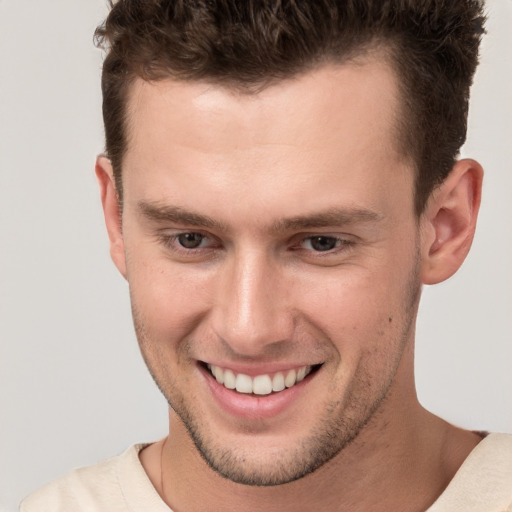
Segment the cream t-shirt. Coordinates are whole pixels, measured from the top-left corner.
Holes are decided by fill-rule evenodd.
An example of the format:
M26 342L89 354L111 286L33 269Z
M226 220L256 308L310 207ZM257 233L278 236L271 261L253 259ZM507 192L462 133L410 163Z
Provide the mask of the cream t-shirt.
M77 469L33 493L22 502L19 512L173 512L170 508L163 502L147 476L140 462L138 455L144 444L139 444L131 447L122 454L93 466ZM512 512L512 435L504 434L490 434L477 445L467 458L443 493L426 512Z

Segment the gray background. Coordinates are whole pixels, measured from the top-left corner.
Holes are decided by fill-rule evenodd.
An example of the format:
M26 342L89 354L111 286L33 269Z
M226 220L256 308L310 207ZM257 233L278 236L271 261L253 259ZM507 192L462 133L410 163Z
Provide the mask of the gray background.
M93 463L121 451L134 442L157 439L167 432L166 405L151 380L140 357L132 329L126 285L111 263L93 171L95 155L103 150L99 80L102 54L92 46L92 31L107 12L105 0L0 0L0 471L0 508L14 509L20 498L31 490L77 466ZM511 95L512 1L489 0L490 20L481 63L473 91L469 138L462 155L477 158L486 168L483 208L472 253L457 276L447 282L425 290L418 328L417 375L419 397L424 405L453 422L468 428L512 432L512 263L512 100Z

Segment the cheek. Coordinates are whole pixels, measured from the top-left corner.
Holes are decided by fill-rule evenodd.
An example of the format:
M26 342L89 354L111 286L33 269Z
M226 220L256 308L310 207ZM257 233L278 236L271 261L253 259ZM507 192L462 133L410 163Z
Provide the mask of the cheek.
M189 267L172 264L167 260L151 258L141 255L128 260L128 267L131 302L134 313L154 340L164 339L168 342L173 340L182 338L188 334L197 326L208 307L211 300L208 283L208 276L200 272L191 273ZM133 266L130 261L137 262Z
M355 364L362 354L384 351L399 343L409 329L412 300L412 283L408 275L360 268L342 269L335 275L323 278L317 276L301 284L302 294L295 291L295 295L302 298L298 309L305 313L309 321L333 343L345 361Z
M403 285L386 279L379 283L376 274L365 269L349 270L345 269L324 278L316 276L306 280L298 286L295 294L298 298L302 297L303 309L311 312L311 318L323 319L323 323L344 323L355 326L365 323L380 323L388 313L396 309L398 303L402 306ZM298 288L302 288L300 294Z

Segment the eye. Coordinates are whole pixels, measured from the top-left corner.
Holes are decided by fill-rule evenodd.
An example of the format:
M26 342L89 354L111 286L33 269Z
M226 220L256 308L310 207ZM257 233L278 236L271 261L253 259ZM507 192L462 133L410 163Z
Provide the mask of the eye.
M324 252L329 251L338 247L347 242L343 240L336 237L326 236L314 236L306 238L303 242L303 248L310 249L319 252Z
M213 258L218 255L219 251L223 248L221 240L214 236L208 233L189 231L170 231L166 229L157 234L157 241L164 251L165 256L180 262L194 262L205 261Z
M191 232L189 233L183 233L177 236L176 238L178 242L183 248L188 249L195 249L201 247L205 239L204 234Z

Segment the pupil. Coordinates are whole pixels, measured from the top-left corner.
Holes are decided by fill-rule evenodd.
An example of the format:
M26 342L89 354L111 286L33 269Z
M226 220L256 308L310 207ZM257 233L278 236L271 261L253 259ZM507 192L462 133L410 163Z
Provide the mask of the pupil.
M179 242L184 248L191 249L199 247L203 239L203 235L196 233L187 233L179 235L178 240Z
M317 251L327 251L335 248L336 244L336 239L332 237L327 237L320 236L312 238L311 243L312 247Z

